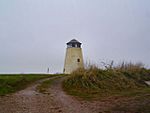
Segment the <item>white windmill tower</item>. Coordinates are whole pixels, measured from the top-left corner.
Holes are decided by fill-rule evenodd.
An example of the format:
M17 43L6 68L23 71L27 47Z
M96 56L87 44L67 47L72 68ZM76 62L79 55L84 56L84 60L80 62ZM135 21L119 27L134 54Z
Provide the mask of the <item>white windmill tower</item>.
M65 60L64 69L63 71L65 74L69 74L73 71L79 68L84 68L83 57L82 52L81 43L75 39L72 39L71 41L67 43L66 55Z

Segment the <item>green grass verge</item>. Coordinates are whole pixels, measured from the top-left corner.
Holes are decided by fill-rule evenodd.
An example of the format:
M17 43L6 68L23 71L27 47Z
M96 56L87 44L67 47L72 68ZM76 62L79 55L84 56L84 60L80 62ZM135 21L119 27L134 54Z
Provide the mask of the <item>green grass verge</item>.
M44 78L56 76L57 75L43 74L1 74L0 77L0 95L5 95L11 93L13 93L20 90L25 88L26 87L30 84L40 79L43 79Z
M50 88L52 83L54 83L52 82L60 77L61 77L63 76L59 76L55 78L54 78L44 81L39 85L36 87L36 90L41 93L45 94L49 93L48 90L48 88Z
M85 89L79 89L71 88L67 88L64 86L63 85L64 91L65 91L70 95L77 97L81 98L79 99L90 100L88 101L93 100L101 100L105 99L109 97L115 97L120 98L125 97L129 97L133 98L132 97L140 96L144 95L143 96L147 94L150 94L150 88L143 88L135 89L120 91L114 91L106 92L102 90L93 90L87 89L89 90Z

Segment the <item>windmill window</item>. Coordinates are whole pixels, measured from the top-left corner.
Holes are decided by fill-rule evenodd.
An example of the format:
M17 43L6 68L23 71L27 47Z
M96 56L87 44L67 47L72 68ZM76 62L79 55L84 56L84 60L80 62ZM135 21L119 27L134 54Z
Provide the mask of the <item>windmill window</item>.
M80 62L80 59L77 59L77 62Z
M75 44L72 44L72 47L75 47Z
M65 67L63 71L64 73L65 71Z
M79 49L81 47L79 43L78 45Z

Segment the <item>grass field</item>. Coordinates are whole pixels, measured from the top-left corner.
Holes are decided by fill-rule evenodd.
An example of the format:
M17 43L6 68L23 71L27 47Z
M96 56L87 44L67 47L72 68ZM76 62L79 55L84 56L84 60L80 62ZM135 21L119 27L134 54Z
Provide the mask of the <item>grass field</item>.
M4 74L2 75L1 73L0 78L0 95L4 95L15 92L19 90L23 89L29 85L30 84L37 80L49 77L58 76L58 75L42 74Z

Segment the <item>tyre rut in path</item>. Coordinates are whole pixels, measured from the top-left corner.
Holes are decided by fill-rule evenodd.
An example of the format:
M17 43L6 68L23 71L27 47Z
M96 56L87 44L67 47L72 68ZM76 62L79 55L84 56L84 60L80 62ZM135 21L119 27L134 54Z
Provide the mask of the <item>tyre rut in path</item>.
M77 100L71 96L67 95L62 89L62 81L65 79L63 78L59 79L58 79L54 81L50 90L52 96L53 96L55 103L57 103L60 107L63 113L93 113L91 110L84 106L82 102Z

